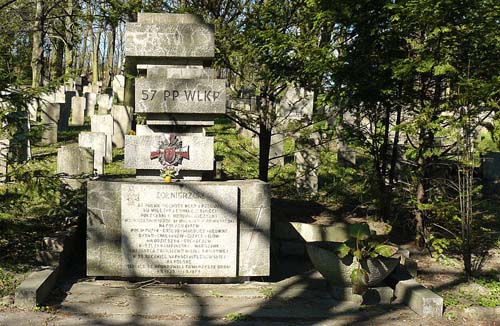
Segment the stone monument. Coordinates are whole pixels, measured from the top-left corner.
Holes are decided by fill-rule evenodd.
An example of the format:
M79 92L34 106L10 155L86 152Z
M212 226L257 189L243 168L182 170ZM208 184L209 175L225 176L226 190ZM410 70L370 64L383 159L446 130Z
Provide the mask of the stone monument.
M211 181L206 179L214 169L214 139L205 135L205 127L213 125L216 114L225 114L226 101L225 80L213 78L214 73L209 67L214 56L214 29L196 17L188 14L161 14L139 13L137 22L127 24L125 45L127 74L136 78L126 80L126 105L132 105L139 119L135 135L125 135L125 167L136 169L136 178L89 181L88 188L87 242L87 276L133 277L190 278L228 282L244 280L254 276L268 276L270 271L270 192L267 184L258 180L224 181ZM160 171L176 173L176 181L167 184L160 176Z

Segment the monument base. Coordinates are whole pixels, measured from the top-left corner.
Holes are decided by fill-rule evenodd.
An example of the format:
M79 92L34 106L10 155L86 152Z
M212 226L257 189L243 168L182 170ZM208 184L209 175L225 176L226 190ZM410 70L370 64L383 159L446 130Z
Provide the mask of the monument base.
M166 183L145 179L94 180L88 183L87 246L87 275L111 277L151 277L173 279L214 279L225 278L238 282L253 276L269 276L270 267L270 193L268 184L258 180L230 181L185 181Z

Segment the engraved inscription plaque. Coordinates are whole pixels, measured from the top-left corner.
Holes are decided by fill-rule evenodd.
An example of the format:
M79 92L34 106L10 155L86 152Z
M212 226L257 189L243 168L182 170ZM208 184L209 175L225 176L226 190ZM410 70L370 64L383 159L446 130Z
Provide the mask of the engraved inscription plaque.
M124 276L153 277L235 277L237 273L237 211L238 187L203 184L123 184L121 193L122 227L122 270Z

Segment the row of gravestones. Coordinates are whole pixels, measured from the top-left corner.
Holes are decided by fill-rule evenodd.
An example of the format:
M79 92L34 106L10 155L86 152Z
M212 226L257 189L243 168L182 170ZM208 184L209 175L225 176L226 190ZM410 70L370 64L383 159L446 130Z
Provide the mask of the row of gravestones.
M58 132L67 130L69 126L83 126L85 117L91 117L91 133L82 133L79 137L79 146L88 147L94 150L92 166L89 172L103 173L103 162L98 156L102 155L108 163L111 159L111 150L112 144L119 148L124 148L124 137L131 130L132 114L132 108L119 105L113 105L113 98L120 103L124 101L124 87L125 79L123 75L116 75L113 80L112 95L106 94L99 94L101 88L100 84L83 86L79 80L75 81L71 79L54 92L42 95L41 98L28 104L28 128L39 119L44 128L41 141L42 144L52 144L58 142ZM7 160L10 143L9 139L0 139L0 182L4 182L7 174ZM85 164L75 163L76 169L68 168L72 162L81 162L82 160L65 159L63 153L60 168L58 163L58 171L70 174L79 174ZM31 152L28 143L28 152ZM95 110L97 104L97 116Z
M91 132L80 132L78 139L78 146L73 145L63 146L58 149L57 162L57 172L70 176L67 182L70 187L77 188L80 186L80 182L73 177L84 174L95 174L100 175L104 174L104 163L112 163L112 151L113 145L119 148L123 148L125 136L131 131L132 123L132 108L120 105L114 105L111 109L111 114L99 115L91 116Z
M286 131L289 122L294 121L305 126L310 125L312 120L314 97L314 92L308 91L301 87L288 87L283 98L277 105L278 110L276 127L271 138L269 161L270 166L283 166L285 161L284 158L284 146ZM294 160L296 165L296 188L299 193L313 195L318 193L318 170L320 163L321 135L317 132L310 134L309 138L301 142L297 140L295 143ZM252 112L257 112L256 107L257 105L255 97L249 97L245 99L238 99L230 101L230 106L240 112L246 112L246 115L252 116ZM252 140L253 147L259 148L259 140L256 134L242 127L237 131L244 137Z

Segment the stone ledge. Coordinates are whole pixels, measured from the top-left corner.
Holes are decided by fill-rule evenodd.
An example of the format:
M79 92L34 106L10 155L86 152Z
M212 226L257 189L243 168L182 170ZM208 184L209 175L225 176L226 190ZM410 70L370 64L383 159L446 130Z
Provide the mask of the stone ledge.
M20 308L31 309L38 305L43 304L45 300L56 284L59 272L58 268L49 268L42 270L33 272L26 278L16 290L15 295L15 305Z
M425 287L412 278L407 280L401 280L396 284L394 293L396 298L394 303L404 303L416 313L424 317L441 317L443 313L443 298Z

